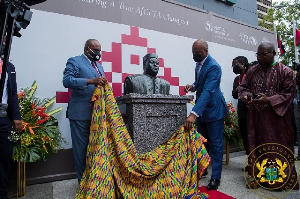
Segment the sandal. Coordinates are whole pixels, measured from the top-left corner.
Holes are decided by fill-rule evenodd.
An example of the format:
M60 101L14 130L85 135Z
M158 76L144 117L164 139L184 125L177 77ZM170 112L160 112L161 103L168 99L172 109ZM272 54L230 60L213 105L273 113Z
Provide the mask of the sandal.
M250 189L256 189L260 187L260 185L254 180L246 184L246 187Z

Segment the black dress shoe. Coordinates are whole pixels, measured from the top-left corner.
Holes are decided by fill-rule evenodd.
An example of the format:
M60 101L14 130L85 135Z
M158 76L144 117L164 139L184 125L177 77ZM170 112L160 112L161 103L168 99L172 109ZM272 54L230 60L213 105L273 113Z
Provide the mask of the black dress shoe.
M209 183L206 188L208 190L217 190L218 188L219 185L220 187L220 180L218 179L211 179Z
M209 175L208 174L208 172L206 168L204 172L202 175L203 176Z

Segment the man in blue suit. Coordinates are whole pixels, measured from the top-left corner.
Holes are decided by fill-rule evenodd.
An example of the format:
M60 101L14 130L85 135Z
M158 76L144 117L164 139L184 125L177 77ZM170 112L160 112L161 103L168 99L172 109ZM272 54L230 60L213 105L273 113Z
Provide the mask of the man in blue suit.
M21 120L21 117L17 91L16 74L14 65L8 62L3 93L2 99L2 103L8 105L6 110L7 114L5 117L0 117L0 199L7 199L7 195L9 191L9 181L11 172L12 158L13 150L14 146L13 142L9 141L8 137L13 129L18 132L22 131L23 127ZM0 57L0 78L1 80L3 62ZM4 44L5 46L6 37L4 39Z
M222 93L220 89L220 85L222 72L220 65L208 54L208 45L206 41L201 38L193 43L192 50L193 54L193 58L196 63L195 74L195 82L191 85L186 85L185 92L190 92L188 91L196 92L196 103L190 114L185 121L184 126L186 130L190 130L197 117L197 131L203 135L208 140L207 149L211 157L212 165L212 173L210 181L207 186L207 190L216 190L220 184L221 174L222 169L223 149L224 127L224 118L229 111Z
M104 86L107 81L105 78L103 67L98 62L101 57L101 45L96 39L90 39L86 41L84 48L84 55L72 57L67 60L66 67L64 71L63 82L64 87L71 88L71 96L69 100L67 112L67 117L70 122L71 135L75 167L77 174L78 181L79 183L85 168L87 147L89 139L91 118L92 116L92 107L89 105L96 85Z

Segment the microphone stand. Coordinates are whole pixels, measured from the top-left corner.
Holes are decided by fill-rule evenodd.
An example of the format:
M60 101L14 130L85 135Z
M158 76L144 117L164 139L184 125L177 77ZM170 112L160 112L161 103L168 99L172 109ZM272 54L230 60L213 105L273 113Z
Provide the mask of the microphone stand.
M6 76L8 61L9 63L9 57L11 46L13 36L21 37L19 31L21 28L25 29L29 25L32 15L32 13L29 6L37 4L47 0L0 0L0 58L3 58L2 72L1 76L0 85L0 117L6 117L7 113L6 111L8 106L2 102L2 98L4 90ZM4 48L3 55L2 54L3 45L5 34L6 36L6 40Z
M2 17L0 31L1 36L0 39L0 49L3 49L4 41L5 34L6 34L6 38L5 47L3 52L3 56L1 50L0 51L0 58L1 56L3 62L2 69L0 84L0 117L6 117L7 113L6 111L8 106L7 104L3 103L2 104L2 99L3 95L6 76L7 70L7 65L8 63L11 46L12 40L13 35L15 26L16 18L19 15L20 11L19 9L16 9L10 4L3 3L1 11L2 13L4 9L4 16Z

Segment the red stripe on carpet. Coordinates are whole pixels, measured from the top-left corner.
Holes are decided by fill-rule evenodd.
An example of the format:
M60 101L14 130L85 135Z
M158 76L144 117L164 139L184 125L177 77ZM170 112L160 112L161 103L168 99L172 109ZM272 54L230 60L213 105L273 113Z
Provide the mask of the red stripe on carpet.
M233 197L223 193L216 190L206 190L206 186L203 186L199 188L200 192L202 192L203 194L203 192L208 194L210 196L209 199L236 199Z

